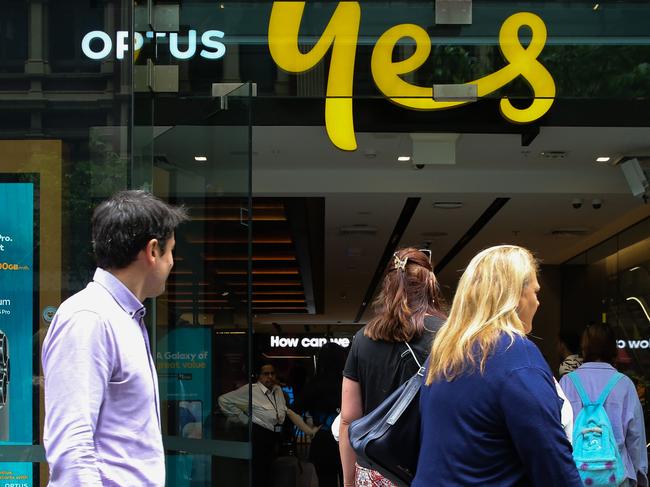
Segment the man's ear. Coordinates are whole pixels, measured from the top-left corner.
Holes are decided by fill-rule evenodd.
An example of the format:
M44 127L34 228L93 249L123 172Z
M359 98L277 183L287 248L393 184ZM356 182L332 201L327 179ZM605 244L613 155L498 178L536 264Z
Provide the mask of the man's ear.
M147 243L144 249L143 249L145 257L148 262L153 262L156 258L160 256L160 248L159 243L157 239L150 239Z

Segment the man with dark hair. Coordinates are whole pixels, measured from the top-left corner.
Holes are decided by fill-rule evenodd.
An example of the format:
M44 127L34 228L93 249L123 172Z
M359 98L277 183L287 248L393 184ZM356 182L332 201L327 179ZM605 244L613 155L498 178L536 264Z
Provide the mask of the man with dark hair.
M143 320L145 313L144 300L161 294L173 265L174 233L176 227L188 218L184 209L170 206L145 191L122 191L95 208L92 220L93 247L98 266L88 286L61 304L47 332L42 349L42 363L45 379L45 420L43 440L50 469L50 486L165 486L165 467L161 433L157 377Z
M253 487L261 487L271 484L271 466L276 456L283 424L287 413L287 407L283 393L276 380L275 367L270 363L264 362L258 365L258 381L252 385L252 440L253 456L252 460L253 478ZM248 424L249 387L248 384L218 397L218 403L222 411L232 423L246 425Z
M271 484L272 464L277 454L277 450L281 438L282 426L287 416L299 428L307 434L314 435L319 429L307 425L300 416L287 407L284 394L276 379L275 366L269 362L264 361L259 364L258 373L258 381L251 386L252 394L252 453L253 487L265 487ZM231 422L248 425L249 384L219 396L218 403L222 411Z

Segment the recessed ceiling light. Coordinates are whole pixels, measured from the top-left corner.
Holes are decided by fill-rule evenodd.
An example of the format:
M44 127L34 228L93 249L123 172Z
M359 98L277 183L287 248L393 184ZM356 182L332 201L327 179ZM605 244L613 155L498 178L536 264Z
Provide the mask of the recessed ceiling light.
M411 157L409 156L398 156L398 161L401 162L407 162L411 160Z
M433 203L433 207L435 208L442 209L457 209L462 208L463 204L462 202L454 201L439 201Z
M599 3L596 3L593 7L593 9L594 11L599 9L600 6Z
M196 155L198 156L194 156L194 160L197 162L205 162L207 161L207 157L206 156Z
M609 162L611 158L608 156L600 156L602 157L597 157L596 161L599 162Z

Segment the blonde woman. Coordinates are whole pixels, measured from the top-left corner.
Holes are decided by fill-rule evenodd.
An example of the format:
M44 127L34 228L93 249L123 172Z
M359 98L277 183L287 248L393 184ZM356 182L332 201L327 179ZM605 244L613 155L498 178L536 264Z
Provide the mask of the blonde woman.
M539 305L537 294L539 290L536 261L529 251L521 247L504 245L486 249L474 257L461 277L448 319L434 341L420 400L422 420L421 447L414 487L449 486L529 486L549 487L582 485L571 455L571 448L560 421L561 406L550 370L536 346L525 337L532 330L532 321Z

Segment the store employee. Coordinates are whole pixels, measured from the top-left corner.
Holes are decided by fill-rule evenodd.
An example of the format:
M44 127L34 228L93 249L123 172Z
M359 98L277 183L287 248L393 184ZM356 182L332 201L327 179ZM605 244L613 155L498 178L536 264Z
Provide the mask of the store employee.
M265 363L260 368L257 382L252 385L252 438L253 456L252 460L253 480L253 487L268 486L272 468L272 464L276 456L283 424L287 415L302 430L308 434L314 434L318 428L313 428L305 424L297 414L287 408L283 392L277 383L275 369L272 364ZM218 402L221 409L231 422L248 423L248 384L237 389L219 397Z
M287 414L287 407L282 389L276 383L276 374L273 364L263 364L260 369L257 382L252 385L252 421L255 427L260 427L272 433L281 433L281 427ZM219 405L224 414L233 422L239 422L246 425L248 421L247 413L249 401L247 384L235 390L220 396L218 400Z

